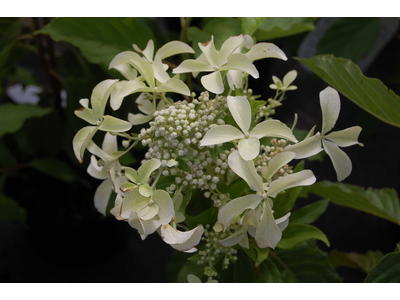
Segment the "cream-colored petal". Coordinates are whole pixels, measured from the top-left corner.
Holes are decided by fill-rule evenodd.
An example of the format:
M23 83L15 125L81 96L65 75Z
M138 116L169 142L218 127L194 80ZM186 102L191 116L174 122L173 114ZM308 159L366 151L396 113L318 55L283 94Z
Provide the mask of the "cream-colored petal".
M175 249L181 251L187 251L191 249L195 246L199 244L201 237L204 232L204 228L201 225L189 231L184 232L178 231L180 230L175 229L168 224L161 227L161 236L164 241L169 244Z
M108 172L104 172L101 167L99 167L98 168L96 156L92 155L90 164L88 165L87 172L90 175L94 178L103 180L108 178L109 176Z
M113 110L115 110L119 109L125 97L136 92L141 91L145 88L146 88L146 86L142 81L136 80L132 80L128 81L121 81L117 83L111 93L110 100L110 106L111 106Z
M113 80L109 79L103 81L96 85L92 92L91 97L91 102L92 108L94 112L99 119L103 116L108 99L111 93L118 81L119 80Z
M191 93L188 87L183 81L176 78L170 78L163 84L159 87L158 88L158 92L162 92L166 93L167 92L172 92L181 94L185 95L190 96Z
M268 189L267 194L270 197L275 198L278 193L293 187L302 186L308 186L313 184L317 180L313 173L309 170L304 170L302 171L285 176L279 178L271 182Z
M271 43L259 43L255 45L245 54L250 58L250 60L253 62L260 59L267 58L276 58L284 60L288 60L285 54L280 48L275 45Z
M333 143L327 140L323 140L322 142L325 152L327 153L331 160L337 175L337 179L338 181L342 181L347 178L350 174L352 170L352 164L350 159L347 154L336 145Z
M125 219L129 219L129 218L131 211L133 211L137 213L146 206L147 206L150 200L150 198L142 196L137 189L133 190L132 190L125 194L125 196L123 202L121 206L121 212L120 214L121 218Z
M137 214L140 219L140 220L144 221L149 220L153 218L158 214L159 208L157 205L150 205L150 204L139 210L139 212Z
M244 160L248 161L252 160L257 157L260 151L260 140L254 137L248 137L250 138L241 139L238 144L238 149L239 153Z
M159 215L160 223L163 225L167 224L170 222L174 215L174 204L170 196L166 191L162 190L156 190L153 194L152 198L155 203L159 208L158 217Z
M129 61L133 58L140 58L140 56L136 53L132 51L125 51L116 55L110 63L109 65L109 69L114 68L117 66L129 63Z
M282 232L288 225L289 223L289 218L291 214L290 212L288 213L282 217L278 219L275 220L276 223Z
M276 223L270 206L269 205L268 201L264 201L263 206L263 214L262 219L259 224L256 230L255 237L256 242L259 248L264 248L269 247L275 249L276 246L281 239L282 233L280 229Z
M116 136L111 134L108 132L107 131L103 139L102 148L106 153L111 155L113 153L118 151L117 137Z
M231 169L239 176L246 181L252 190L262 193L264 192L263 187L263 181L261 177L257 173L255 169L254 162L251 160L247 161L243 159L240 155L238 151L233 151L228 158L228 164Z
M159 168L161 164L161 162L159 159L155 158L148 160L144 163L138 169L138 175L139 179L142 184L147 183L150 177L152 172L153 172Z
M297 138L293 135L292 130L283 123L277 120L267 120L257 124L250 132L250 136L257 137L259 140L263 137L271 137L282 138L293 142L297 142Z
M228 57L244 42L243 34L238 36L234 36L227 39L222 45L218 54L218 66L222 66L223 65L227 62Z
M73 147L74 153L79 162L82 163L83 161L83 157L85 149L86 149L95 133L97 132L98 128L97 126L89 126L81 128L74 137L73 142Z
M146 123L152 120L153 116L153 114L150 115L136 114L129 113L128 116L128 120L131 124L136 125L138 125Z
M230 125L220 125L213 127L208 131L206 133L203 138L200 142L200 146L208 146L213 145L220 144L234 140L244 138L244 136L242 132L238 129Z
M130 64L126 63L127 64L123 64L116 66L114 66L114 69L118 70L127 80L134 80L136 79L138 74L136 69L133 68Z
M112 188L111 179L106 179L100 184L96 190L94 197L94 205L97 210L102 214L104 215L106 214L106 210L110 197L112 193Z
M259 74L257 70L250 60L245 54L239 53L235 53L231 55L230 55L226 64L220 68L221 72L223 70L238 70L249 74L255 79L259 78Z
M247 234L247 228L243 227L242 228L238 230L226 238L219 241L219 243L225 247L229 247L233 246L237 244L243 240Z
M103 117L103 120L101 124L98 128L103 131L118 132L124 132L129 130L132 128L132 124L129 122L116 118L112 116L107 115Z
M201 82L204 88L213 93L217 94L221 94L224 90L224 86L222 78L220 71L216 71L206 75L202 76L201 78Z
M321 146L321 137L320 133L317 133L317 134L302 141L296 144L290 145L285 147L283 151L288 151L293 152L296 154L295 159L300 159L310 157L318 153L323 150Z
M151 62L153 58L154 52L154 44L153 40L150 39L147 44L146 48L142 51L142 53L145 57L147 60Z
M74 111L75 115L80 118L84 120L92 125L96 125L96 124L99 120L99 119L95 114L93 110L93 109L83 107L79 109ZM89 100L87 99L80 99L83 100Z
M214 71L214 68L207 63L206 63L202 61L192 59L188 59L188 60L183 61L177 68L173 69L173 73L176 74L184 73L199 72L210 72Z
M155 87L155 82L154 71L152 66L149 62L142 58L132 58L129 62L138 70L145 80L150 87L153 88Z
M288 163L295 157L295 153L291 152L285 152L279 153L272 158L268 163L268 167L267 171L265 175L266 179L269 181L276 172L281 168Z
M156 57L158 57L162 60L166 58L177 54L186 53L195 53L195 52L191 47L184 43L179 41L171 41L162 46L156 53Z
M207 59L210 65L214 67L218 67L218 53L215 47L214 42L213 36L212 36L210 41L209 41L205 43L198 43L198 45L201 51L203 52Z
M339 131L332 132L324 137L328 139L336 144L341 147L346 147L357 144L361 146L363 146L363 144L358 142L358 138L360 133L362 129L360 126L355 126Z
M249 130L251 122L251 107L249 102L245 97L241 96L231 97L233 96L228 96L227 99L228 107L234 119L243 132L243 133L247 133Z
M320 92L320 102L322 113L322 129L321 131L323 135L332 129L337 121L340 110L340 100L338 92L334 89L330 87L326 87L323 91Z
M154 73L154 77L159 81L163 83L170 79L170 78L164 67L164 66L160 58L158 57L157 56L152 64L152 65Z
M226 75L227 80L230 88L234 91L236 87L237 88L241 89L243 85L243 78L242 76L243 72L241 71L233 70L229 70Z

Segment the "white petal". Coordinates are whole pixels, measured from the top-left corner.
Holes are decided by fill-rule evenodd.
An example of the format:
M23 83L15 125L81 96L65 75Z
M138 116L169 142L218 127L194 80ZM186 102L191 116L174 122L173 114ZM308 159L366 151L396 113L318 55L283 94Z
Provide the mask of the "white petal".
M137 213L138 217L143 221L149 220L156 216L158 214L159 208L158 206L153 204L154 205L148 205L146 206L138 212Z
M138 74L136 70L130 64L126 63L127 64L123 64L116 66L114 66L114 69L118 70L127 80L134 80L136 79Z
M283 153L279 153L272 158L269 162L267 171L265 175L266 179L269 181L272 177L278 170L289 162L295 157L295 153L291 152L281 152Z
M147 183L150 177L151 173L158 169L160 167L161 163L162 162L158 159L155 158L148 160L139 167L138 172L138 176L141 183Z
M120 65L129 63L130 59L135 58L140 58L140 56L136 53L132 51L124 51L115 56L113 60L111 61L109 65L109 69L114 68Z
M108 172L112 165L115 164L116 159L112 156L108 154L99 147L91 140L90 140L87 146L88 151L94 155L95 155L98 157L99 157L105 161L105 164L102 169L103 171ZM108 165L108 166L105 165L109 164Z
M281 240L282 234L281 230L276 223L273 216L271 208L269 205L268 201L265 201L263 208L263 216L256 230L255 237L256 242L259 248L264 248L269 247L275 249L277 243Z
M210 41L209 41L205 43L198 43L198 45L201 51L203 52L207 59L210 65L215 66L213 67L218 67L218 53L216 49L215 48L213 36L212 36Z
M268 189L267 194L270 197L274 198L278 193L282 191L293 187L302 186L308 186L313 184L317 180L311 170L304 170L297 173L295 173L282 177L278 178L278 179L271 182Z
M201 225L191 230L186 232L182 232L175 229L168 224L161 227L161 236L164 241L169 244L175 249L181 251L186 251L191 249L195 246L199 244L202 235L205 229Z
M353 126L355 127L351 127L344 130L332 132L324 137L328 139L336 144L341 147L346 147L357 144L361 146L363 146L363 144L358 142L358 138L360 133L362 129L360 126Z
M122 199L121 195L118 194L116 198L114 206L110 211L111 214L118 220L122 220L122 218L120 216L121 207L123 199Z
M290 212L288 213L284 216L280 218L275 220L276 223L282 232L288 225L289 223L289 217L291 214Z
M229 56L227 64L221 67L220 70L238 70L249 74L255 79L259 78L259 74L257 70L250 60L245 54L239 53L235 53Z
M213 127L208 131L206 133L203 138L200 142L200 146L206 146L220 144L234 140L244 138L244 136L242 132L236 128L230 125L219 125L214 127Z
M130 215L131 211L138 212L146 206L147 206L150 199L150 198L142 196L137 189L133 190L132 190L125 194L125 195L121 208L121 212L120 216L124 219L128 219Z
M260 151L260 140L254 137L248 137L250 138L245 138L240 140L238 144L238 150L241 156L244 160L248 161L252 160L257 157Z
M161 60L174 55L182 53L195 53L193 49L191 47L184 43L179 41L171 41L162 46L156 53L156 57L159 57Z
M327 87L322 91L320 93L320 102L322 113L322 134L324 134L331 130L334 126L337 120L340 110L340 100L338 92L331 87Z
M141 58L132 58L129 62L137 69L151 88L155 88L154 71L152 65L147 61Z
M109 177L109 176L108 172L103 172L101 167L98 167L96 158L93 154L91 157L91 162L88 166L87 170L88 174L97 179L103 179L103 180Z
M201 77L201 82L204 88L213 93L217 94L221 94L224 90L224 85L222 79L221 73L218 71L216 71L212 73Z
M143 184L139 186L139 191L141 195L147 197L151 197L153 193L153 191L149 184L147 183Z
M242 88L243 84L243 80L242 76L243 72L241 71L233 70L229 70L227 73L226 77L228 81L229 87L233 90L235 90L235 88Z
M98 128L97 126L86 126L88 127L84 127L78 131L74 137L73 142L73 147L74 153L79 162L82 163L83 161L83 157L85 149L86 149L95 133L97 132Z
M226 63L229 56L243 43L244 39L242 35L238 35L240 36L234 36L227 39L222 45L218 54L218 66L222 66Z
M110 106L111 106L113 110L115 110L119 109L121 105L124 98L129 95L142 90L147 87L146 86L142 81L136 80L131 80L127 81L121 81L116 84L111 94L110 101Z
M259 205L263 198L259 195L252 194L237 198L228 202L228 203L221 208L218 214L218 220L223 227L224 231L229 227L233 219L239 215L247 209L255 209Z
M259 123L251 130L250 135L251 136L258 137L256 138L261 139L263 137L273 137L286 139L293 142L297 142L297 138L293 135L292 130L283 123L277 120L267 120L260 123Z
M170 222L174 215L174 205L172 200L170 196L166 191L162 190L156 190L153 194L152 198L159 208L159 210L158 215L160 219L160 223L163 225L167 224Z
M322 142L325 151L331 159L332 162L337 175L337 179L338 181L342 181L349 176L352 170L352 164L350 159L347 154L336 145L330 141L324 140Z
M294 81L297 76L297 71L295 70L293 70L289 72L284 76L283 80L283 84L285 87L289 87L290 84Z
M118 81L119 80L113 80L109 79L103 81L96 85L92 92L91 97L91 101L92 109L99 119L103 116L108 99L111 93Z
M135 212L132 211L128 222L132 227L138 230L139 234L143 236L145 237L155 232L161 225L159 221L157 220L152 220L142 221ZM144 239L142 236L142 240L145 240Z
M112 116L107 115L103 117L103 120L100 126L99 125L99 130L114 132L123 132L127 131L132 128L132 124L129 122L116 118Z
M245 97L239 96L233 97L228 95L227 99L228 107L234 119L243 132L244 133L248 133L250 127L251 121L251 107L249 102Z
M169 78L165 83L158 87L158 92L172 92L181 94L185 95L190 96L191 93L188 87L183 81L176 78Z
M250 160L251 161L245 161L240 155L238 151L233 151L228 158L228 164L231 169L239 176L246 181L252 190L263 193L263 181L261 177L257 173L255 169L254 162Z
M129 167L125 167L125 169L124 169L126 177L131 181L137 184L141 183L140 182L139 177L136 170L134 169Z
M176 74L184 73L197 72L209 72L214 71L214 68L207 63L197 60L192 59L188 59L188 60L183 61L177 68L173 69L173 73Z
M219 241L220 244L226 247L230 247L235 245L242 241L245 237L247 234L247 228L243 227L239 230L238 230L226 238L222 240Z
M152 120L153 116L153 114L150 115L136 114L129 113L128 116L128 120L131 124L136 125L138 125L146 123Z
M93 125L96 125L97 121L99 121L99 118L95 115L93 109L83 107L79 109L74 111L75 115L80 118ZM84 100L83 98L82 100Z
M196 276L192 274L188 274L187 279L188 283L202 283L200 279Z
M142 52L142 53L146 58L148 61L152 61L154 53L154 44L153 40L150 39L147 44L145 49Z
M321 137L320 133L317 133L317 134L298 143L293 145L286 146L283 151L288 151L293 152L296 154L295 159L300 159L313 156L323 150L321 146Z
M163 83L167 81L170 78L168 74L165 70L164 66L160 58L158 57L157 56L152 64L152 65L154 72L154 77L159 81Z
M96 190L94 197L94 205L97 210L102 214L105 215L107 206L112 192L112 188L111 179L105 179L99 186Z
M146 97L145 93L141 93L137 98L135 102L136 102L139 110L143 113L147 115L155 113L154 112L154 108L152 102L148 99Z
M287 58L284 52L279 48L275 45L271 43L259 43L255 45L245 54L250 58L250 59L253 63L253 61L265 58L278 58L283 60L287 60Z

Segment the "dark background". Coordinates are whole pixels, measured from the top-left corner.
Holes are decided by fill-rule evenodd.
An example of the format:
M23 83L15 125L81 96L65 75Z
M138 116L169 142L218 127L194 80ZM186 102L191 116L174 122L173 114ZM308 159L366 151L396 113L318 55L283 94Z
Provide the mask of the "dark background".
M112 217L102 217L93 206L93 195L100 181L92 178L85 172L90 157L86 153L83 167L71 157L70 153L55 151L54 156L71 164L81 179L77 182L66 183L30 168L11 170L3 193L18 201L19 205L26 210L26 224L15 221L0 221L0 282L167 282L166 271L168 259L173 250L155 233L142 242L136 231L126 223L117 221ZM354 146L344 149L353 162L353 173L343 182L362 186L378 188L389 187L400 191L400 129L382 122L367 113L341 95L341 112L334 130L339 130L358 125L363 128L359 139L365 147ZM319 103L319 92L327 86L325 82L308 72L292 57L297 56L296 46L306 34L272 41L284 51L289 58L288 62L270 59L255 62L261 78L250 82L255 94L262 94L265 99L273 94L268 87L272 82L271 75L281 78L290 70L296 69L299 73L295 83L299 90L288 93L283 107L277 109L276 118L291 124L295 112L300 116L296 128L308 130L315 124L320 131L321 115ZM328 249L322 244L317 244L324 250L337 249L344 252L365 253L369 250L380 250L385 254L393 251L400 238L400 227L388 221L354 210L330 203L328 209L314 224L325 233L332 246ZM400 95L400 61L398 57L400 50L399 32L394 36L364 73L368 77L378 78L391 89ZM38 54L30 54L18 63L33 71L41 85L51 87ZM322 162L306 162L306 167L313 171L318 180L336 181L336 174L328 157ZM65 114L61 112L55 116L45 118L39 126L39 120L29 120L20 133L38 128L47 128L49 136L57 121L68 124ZM81 90L68 93L68 82L60 88L67 88L67 94L77 100L89 97L94 85L108 76L98 66L90 65L100 79L93 84L85 84ZM71 47L61 43L53 44L65 60L59 64L62 76L70 76L62 64L78 63L71 53ZM345 282L362 282L366 275L351 268L339 268L338 272ZM179 20L175 18L161 18L157 21L164 31L179 30ZM298 199L295 210L320 198L311 196L307 199ZM72 145L72 138L76 131L71 127L62 129ZM55 148L64 147L65 140L54 138L52 142ZM42 98L52 97L53 89L45 88ZM4 92L0 103L11 102ZM3 86L11 84L8 80ZM14 146L18 156L18 147ZM11 141L9 136L4 138Z

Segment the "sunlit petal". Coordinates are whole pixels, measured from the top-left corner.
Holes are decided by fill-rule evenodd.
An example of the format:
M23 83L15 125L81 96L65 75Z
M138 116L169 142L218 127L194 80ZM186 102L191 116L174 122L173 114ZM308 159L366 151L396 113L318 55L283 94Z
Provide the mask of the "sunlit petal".
M222 70L238 70L249 74L255 79L259 78L259 74L257 70L250 60L245 54L239 53L235 53L231 55L230 55L226 64L219 69Z
M250 138L241 139L238 144L238 150L242 158L247 161L252 160L257 157L260 151L260 140L254 137L248 137Z
M155 57L159 57L162 60L166 58L177 54L184 53L194 53L194 50L189 46L185 43L178 41L171 41L162 46L157 52Z
M242 35L238 35L240 36L234 36L227 39L222 45L218 54L218 66L222 66L226 63L229 56L243 43L244 39Z
M224 90L224 83L223 85L222 77L220 71L216 71L206 75L202 76L201 78L201 82L204 88L205 88L209 91L216 94L221 94Z
M99 130L114 132L123 132L127 131L132 128L132 124L129 122L116 118L112 116L107 115L103 117L103 120L100 126L99 125Z
M189 231L183 232L177 230L172 227L168 224L161 227L161 236L164 241L169 244L175 249L181 251L187 251L191 249L195 246L199 244L201 237L204 232L204 228L201 225Z

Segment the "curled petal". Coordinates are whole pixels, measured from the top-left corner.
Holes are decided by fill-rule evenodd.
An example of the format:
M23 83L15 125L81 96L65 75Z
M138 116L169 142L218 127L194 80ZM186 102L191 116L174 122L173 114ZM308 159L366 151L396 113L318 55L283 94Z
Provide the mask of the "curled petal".
M182 81L176 78L169 78L164 84L159 87L157 91L160 92L172 92L181 94L185 95L190 96L190 91L187 85Z
M146 60L139 57L140 58L133 58L129 61L141 74L150 87L153 88L155 87L155 82L154 71L152 65L147 61Z
M141 183L147 183L150 177L151 173L158 169L160 167L161 163L162 162L158 159L154 158L153 159L147 160L138 170L138 176Z
M163 83L170 79L170 78L164 67L164 66L160 58L158 57L157 56L152 64L152 65L154 72L154 77L159 81Z
M259 123L254 127L250 133L250 136L258 137L256 138L260 139L263 137L274 137L286 139L293 142L297 142L297 138L293 135L292 130L283 123L277 120L267 120L260 123Z
M83 161L83 157L85 149L86 149L95 133L97 132L98 128L97 126L86 126L88 127L84 127L78 131L74 137L73 142L73 147L74 153L79 162L82 163Z
M148 205L146 206L138 212L137 213L137 214L141 221L142 220L144 221L149 220L156 216L157 215L159 211L159 207L158 206L153 204L154 205Z
M102 171L102 168L97 165L97 160L95 156L93 155L92 154L90 163L88 166L87 170L88 174L97 179L105 179L109 177L109 176L108 172L106 172Z
M227 98L228 107L234 119L243 132L243 133L247 133L249 130L251 122L251 107L249 102L245 97L239 96L235 97L229 96Z
M142 236L142 240L144 240L147 235L149 235L155 232L161 225L159 221L157 220L148 220L144 221L140 219L138 215L134 212L131 212L128 222L130 226L138 230L139 234Z
M337 175L337 179L338 181L342 181L350 175L352 168L352 164L350 159L347 154L336 145L328 140L324 140L322 141L325 152L327 153L331 160Z
M136 53L132 51L124 51L115 56L113 60L111 61L109 65L109 69L114 68L120 65L129 63L129 61L133 58L140 58L140 56Z
M324 137L328 139L336 144L341 147L346 147L357 144L361 146L363 146L363 144L358 142L358 138L360 133L362 129L360 126L353 126L355 127L351 127L344 130L332 132Z
M122 103L124 98L129 95L142 90L142 89L146 88L146 86L142 81L136 80L131 80L127 81L121 81L116 84L111 94L110 100L110 104L113 110L115 110L119 109Z
M146 206L148 205L150 198L142 196L137 189L134 190L129 191L131 192L126 193L122 204L121 209L120 217L123 219L128 219L130 215L131 211L138 212Z
M314 183L317 180L311 170L304 170L297 173L295 173L282 177L278 178L278 179L271 182L268 189L267 194L270 197L274 198L280 192L287 189L298 186L308 186Z
M337 121L340 110L340 100L338 92L331 87L327 87L322 91L320 93L320 102L322 113L322 134L326 133L332 129Z
M127 131L132 128L132 124L129 122L116 118L112 116L107 115L103 117L103 120L100 126L99 125L99 130L105 131L116 132L123 132Z
M169 244L175 249L181 251L187 251L191 249L195 246L199 244L202 235L205 229L201 225L191 230L186 232L182 232L175 229L168 224L161 226L161 236L164 241Z
M290 212L288 213L282 217L278 219L275 220L276 223L282 232L288 225L289 223L289 218L291 214Z
M128 116L128 121L133 125L138 125L146 123L152 120L153 116L151 113L151 115L135 114L129 113Z
M320 133L317 133L317 134L302 141L296 144L287 146L284 149L284 151L288 151L296 153L295 154L295 159L300 159L313 156L323 150L321 146L321 137Z
M244 138L244 134L241 131L234 127L230 125L220 125L213 127L208 131L206 133L203 138L200 142L200 146L208 146L213 145L220 144L238 139Z
M156 57L159 57L161 60L174 55L182 53L194 53L194 51L191 47L184 43L179 41L171 41L162 46L156 53Z
M255 45L245 54L250 58L250 60L253 62L260 59L267 58L276 58L284 60L288 60L285 54L280 48L275 45L271 43L259 43Z
M238 144L238 150L240 154L240 155L244 160L248 161L252 160L257 157L260 151L260 140L254 137L248 137L250 138L241 139Z
M94 112L99 119L101 119L104 113L107 102L109 97L111 93L118 81L119 80L113 80L109 79L101 82L97 85L95 87L92 92L91 97L91 102L92 108Z

